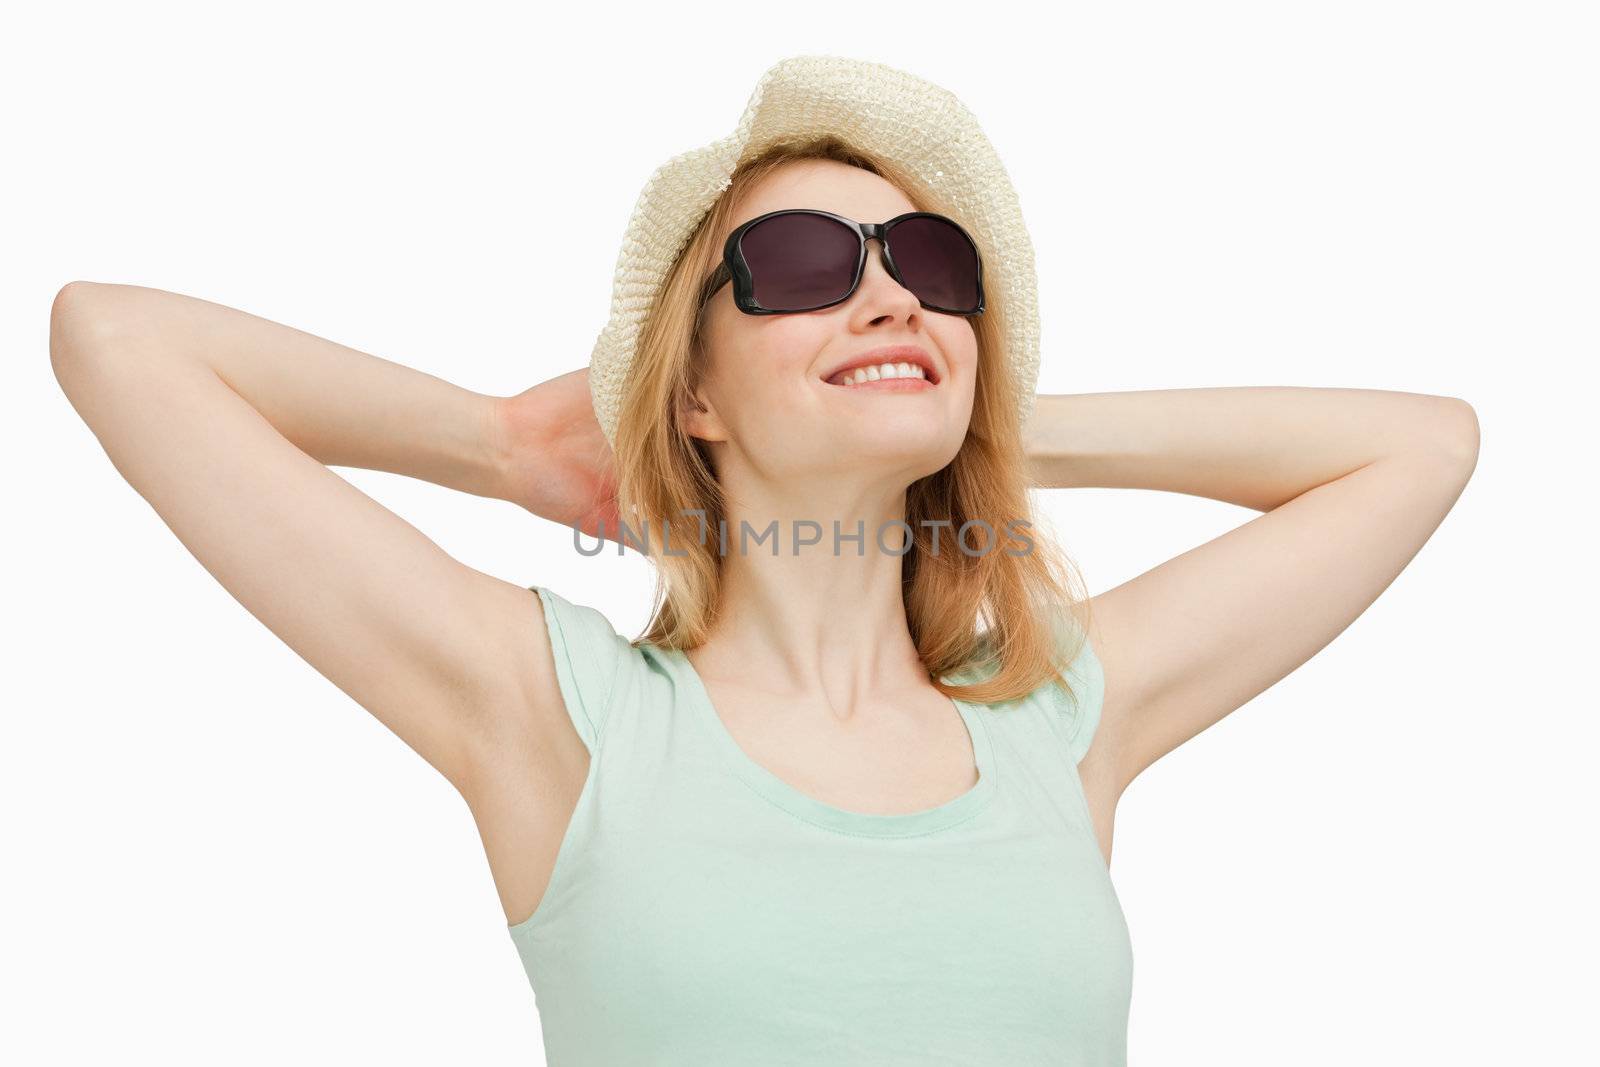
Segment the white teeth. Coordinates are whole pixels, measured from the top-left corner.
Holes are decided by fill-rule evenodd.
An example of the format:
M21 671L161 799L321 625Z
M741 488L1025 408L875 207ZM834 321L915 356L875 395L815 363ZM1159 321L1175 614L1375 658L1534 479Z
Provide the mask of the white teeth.
M900 362L867 366L843 373L834 379L837 384L849 386L868 381L895 378L917 378L926 380L927 376L923 368L919 365L908 362Z

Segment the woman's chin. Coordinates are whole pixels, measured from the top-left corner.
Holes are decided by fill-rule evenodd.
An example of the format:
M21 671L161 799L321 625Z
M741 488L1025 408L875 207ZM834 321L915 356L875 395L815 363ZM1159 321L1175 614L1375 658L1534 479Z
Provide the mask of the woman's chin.
M949 462L959 448L963 434L953 433L938 412L901 410L884 412L870 419L832 419L820 426L802 442L796 442L798 448L825 448L829 455L841 458L846 466L858 468L869 466L922 467L932 464L930 470L937 470Z

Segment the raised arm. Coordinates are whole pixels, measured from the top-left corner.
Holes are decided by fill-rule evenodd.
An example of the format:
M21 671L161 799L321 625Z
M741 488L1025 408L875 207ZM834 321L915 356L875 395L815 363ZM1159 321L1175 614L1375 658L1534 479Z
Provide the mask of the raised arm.
M51 311L50 351L58 381L117 469L211 574L258 620L462 790L474 766L474 745L491 733L503 735L505 717L541 716L554 730L564 720L542 620L529 590L484 574L453 559L423 534L327 468L331 464L389 470L486 496L507 496L508 442L500 399L472 393L429 375L234 309L180 294L142 287L74 282L59 291Z
M1107 813L1128 783L1152 763L1292 672L1349 626L1403 570L1446 516L1476 468L1479 427L1472 407L1457 398L1375 390L1256 387L1041 396L1027 430L1030 461L1042 485L1156 488L1232 502L1265 513L1094 598L1092 631L1106 677L1101 729L1083 765L1085 786L1099 791Z

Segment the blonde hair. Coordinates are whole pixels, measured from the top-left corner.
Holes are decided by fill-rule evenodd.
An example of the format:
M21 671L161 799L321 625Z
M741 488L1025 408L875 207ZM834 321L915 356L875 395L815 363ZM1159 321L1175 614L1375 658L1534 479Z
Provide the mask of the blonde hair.
M1087 638L1089 610L1080 575L1034 511L1012 376L1004 351L1004 308L991 299L982 315L971 316L979 355L971 423L959 452L945 468L908 486L906 517L913 543L902 559L908 629L936 689L960 700L990 704L1018 698L1062 674ZM656 608L646 632L632 643L691 649L706 640L720 602L721 575L717 532L728 519L724 498L703 442L687 434L680 416L703 371L701 323L703 285L721 261L720 236L742 194L779 166L803 159L829 159L874 172L903 190L916 208L960 218L902 168L831 135L798 142L781 142L741 165L679 254L644 325L621 402L615 442L618 505L627 544L644 547L657 566ZM946 685L941 678L970 669L981 680L971 685ZM925 520L949 523L935 555ZM669 524L674 531L670 553L660 552L657 532ZM966 543L972 555L948 544L973 519ZM710 534L698 540L675 532L687 526ZM1019 538L1009 520L1028 521Z

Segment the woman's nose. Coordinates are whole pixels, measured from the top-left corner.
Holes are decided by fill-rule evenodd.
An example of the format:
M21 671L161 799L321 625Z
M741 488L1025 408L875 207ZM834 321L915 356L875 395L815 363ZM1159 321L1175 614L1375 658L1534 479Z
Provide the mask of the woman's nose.
M863 270L862 284L865 285L872 274L877 273L897 287L904 289L889 266L886 246L880 237L868 237L867 242L867 262ZM874 243L878 246L874 250Z

